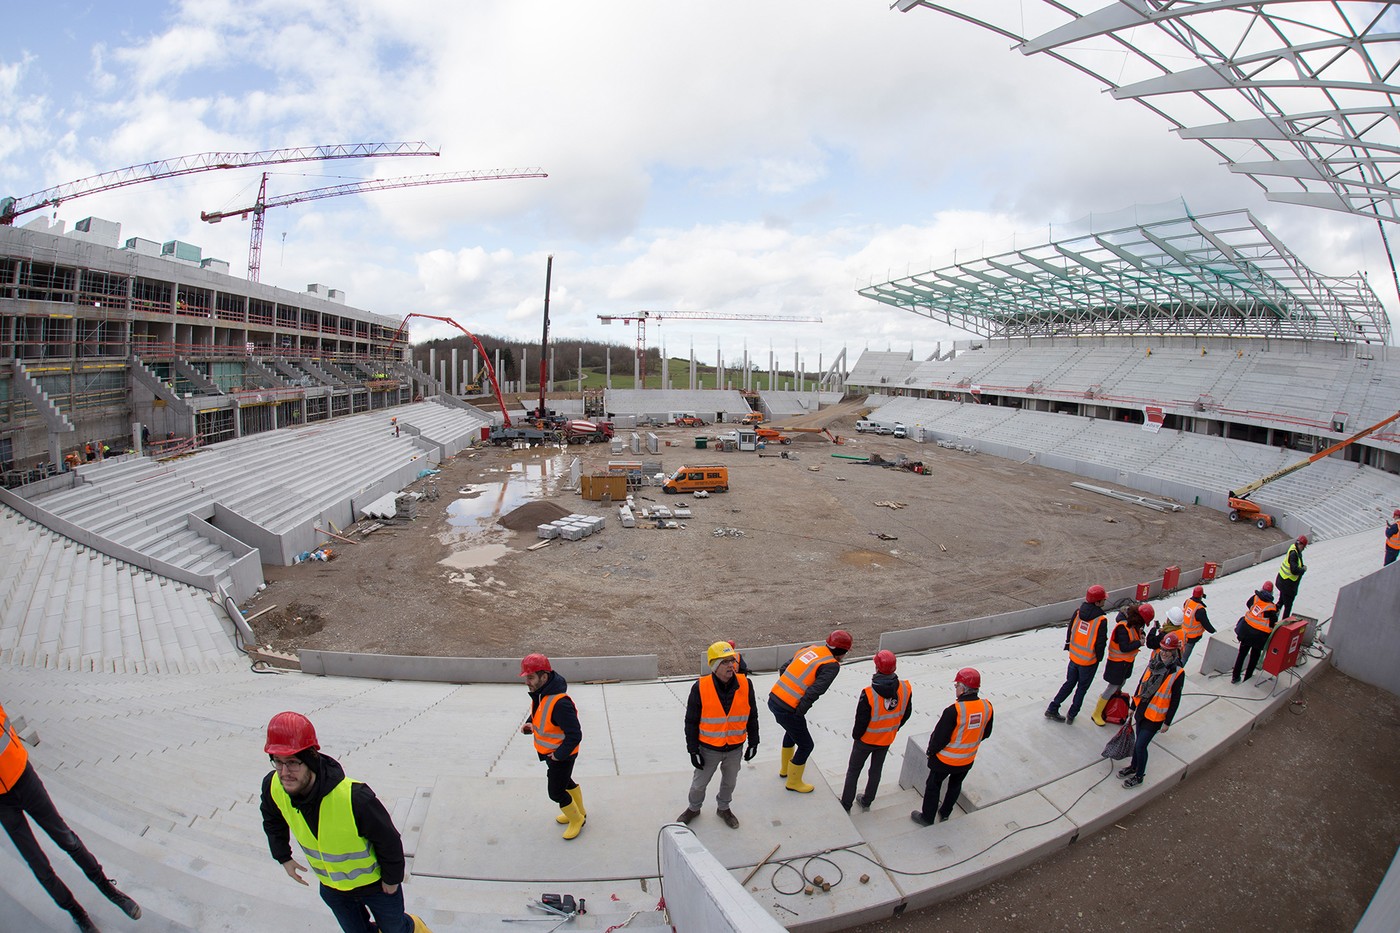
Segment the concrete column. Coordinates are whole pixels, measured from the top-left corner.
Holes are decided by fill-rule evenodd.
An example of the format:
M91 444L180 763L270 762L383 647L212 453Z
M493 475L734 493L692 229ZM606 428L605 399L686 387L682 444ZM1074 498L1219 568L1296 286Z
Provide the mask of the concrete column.
M460 394L461 383L458 380L457 375L459 371L458 356L458 348L454 347L451 350L451 381L448 387L448 391L450 395L456 396Z
M429 363L426 371L431 375L435 377L438 370L437 366L436 349L429 349Z

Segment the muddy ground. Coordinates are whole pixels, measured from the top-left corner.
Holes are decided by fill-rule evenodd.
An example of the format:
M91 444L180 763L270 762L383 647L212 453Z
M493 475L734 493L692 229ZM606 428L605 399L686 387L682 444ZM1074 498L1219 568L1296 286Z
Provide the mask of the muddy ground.
M442 464L441 474L411 487L437 497L420 501L417 519L362 533L371 521L342 530L355 544L331 540L334 560L264 568L269 586L246 610L278 607L253 621L260 640L282 650L303 647L416 655L473 656L658 654L663 674L692 672L705 646L719 638L754 645L810 640L839 625L854 633L856 654L872 654L881 633L1080 597L1090 583L1112 587L1161 578L1165 566L1200 567L1281 540L1279 531L1229 524L1220 513L1189 505L1179 513L1161 513L1070 487L1072 474L890 437L853 434L856 408L824 418L848 443L834 445L820 434L794 434L795 442L756 454L694 449L697 429L662 428L659 459L667 472L689 463L724 463L731 471L731 491L699 500L643 487L637 505L688 503L695 514L679 529L621 528L615 507L587 501L566 487L575 456L585 473L604 470L612 457L606 445L468 451ZM578 542L557 542L534 552L536 524L568 511L607 516L606 531ZM834 455L920 458L927 475L860 464ZM285 608L294 604L324 622L318 631L289 622Z

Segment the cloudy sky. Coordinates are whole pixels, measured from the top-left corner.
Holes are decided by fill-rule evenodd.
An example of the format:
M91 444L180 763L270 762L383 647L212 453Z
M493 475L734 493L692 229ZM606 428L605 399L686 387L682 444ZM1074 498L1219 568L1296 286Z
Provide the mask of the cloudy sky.
M771 347L786 365L799 348L809 369L842 349L911 349L920 356L967 335L860 297L858 287L1045 240L1048 231L1086 217L1184 197L1194 212L1250 208L1319 273L1340 276L1364 270L1389 309L1397 303L1375 222L1267 203L1252 181L1230 174L1205 147L1172 136L1166 124L1136 104L1112 101L1093 80L1063 65L1013 52L1006 39L927 10L898 13L879 0L497 2L493 0L217 0L102 2L46 1L10 9L0 64L0 192L17 196L128 165L192 153L375 141L426 140L442 157L287 165L268 182L272 196L369 177L541 167L549 179L481 182L321 200L268 211L261 280L298 291L313 281L344 290L351 305L393 316L413 311L452 316L474 331L538 341L546 255L555 255L551 313L555 335L630 342L635 331L597 318L642 310L821 316L822 324L668 321L647 329L672 354L735 358L744 348L765 360ZM124 236L187 240L245 272L248 223L202 224L198 213L251 204L261 174L249 169L206 173L75 199L49 214L70 224L90 215L120 221ZM441 335L424 325L414 338Z

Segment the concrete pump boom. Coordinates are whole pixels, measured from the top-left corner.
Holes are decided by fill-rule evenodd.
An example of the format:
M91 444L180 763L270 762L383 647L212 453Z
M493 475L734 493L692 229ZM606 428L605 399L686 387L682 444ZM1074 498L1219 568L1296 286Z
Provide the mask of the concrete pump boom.
M450 317L411 312L405 316L389 345L390 349L406 338L406 325L411 318L422 318L444 322L453 326L469 337L482 356L484 370L488 377L494 394L503 415L503 426L508 428L513 425L488 354L483 344L475 335Z

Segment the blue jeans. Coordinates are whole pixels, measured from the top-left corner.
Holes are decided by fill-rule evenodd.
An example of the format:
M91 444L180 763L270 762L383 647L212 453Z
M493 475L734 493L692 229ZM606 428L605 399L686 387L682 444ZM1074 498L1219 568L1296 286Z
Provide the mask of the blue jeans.
M1071 660L1068 664L1067 677L1047 709L1058 712L1060 704L1073 692L1074 696L1066 715L1070 718L1075 717L1082 707L1085 696L1098 668L1098 664L1088 665L1080 665Z
M796 765L804 765L814 747L814 742L812 738L804 715L799 715L796 710L770 695L768 705L778 725L785 730L781 745L785 748L796 746L791 762Z
M319 885L320 895L338 921L344 933L370 933L370 915L372 915L380 933L411 933L415 924L406 914L402 885L392 895L383 893L382 887L377 882L372 886L349 892L337 890L323 884Z
M1139 778L1144 778L1148 757L1148 747L1164 723L1155 722L1138 716L1135 723L1137 729L1134 750L1130 764Z

